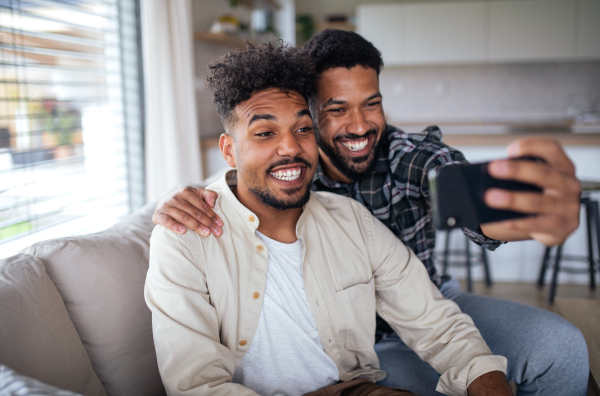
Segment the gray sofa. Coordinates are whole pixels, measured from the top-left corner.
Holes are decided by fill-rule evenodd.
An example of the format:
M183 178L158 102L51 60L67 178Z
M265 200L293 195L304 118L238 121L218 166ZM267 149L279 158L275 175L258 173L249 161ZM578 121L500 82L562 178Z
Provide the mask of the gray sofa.
M159 375L152 335L151 314L145 303L143 291L148 264L149 240L153 226L151 218L155 206L148 205L109 229L99 233L51 240L40 242L24 250L19 254L0 261L0 365L8 366L19 373L57 387L88 396L111 396L164 395L165 391Z

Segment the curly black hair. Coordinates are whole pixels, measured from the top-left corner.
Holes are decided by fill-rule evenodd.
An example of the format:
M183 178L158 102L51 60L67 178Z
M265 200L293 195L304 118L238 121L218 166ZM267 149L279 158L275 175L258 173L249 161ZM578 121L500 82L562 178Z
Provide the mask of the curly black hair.
M210 75L207 79L208 85L213 91L213 96L216 109L228 134L232 130L232 126L235 121L233 110L238 104L248 99L255 93L272 88L277 88L285 92L295 91L304 97L308 101L309 96L315 91L317 75L313 64L307 54L302 53L295 48L282 43L278 46L272 43L264 43L257 46L247 43L247 48L232 51L209 65Z
M355 32L332 29L327 29L313 37L303 45L301 52L307 52L315 65L316 71L319 75L328 69L341 67L349 69L358 65L374 69L379 76L383 62L381 52L370 42Z

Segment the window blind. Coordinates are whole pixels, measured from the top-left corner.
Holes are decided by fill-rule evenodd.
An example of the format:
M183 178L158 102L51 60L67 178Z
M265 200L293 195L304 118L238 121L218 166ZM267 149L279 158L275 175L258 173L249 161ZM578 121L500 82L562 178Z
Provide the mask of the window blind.
M0 257L5 257L38 240L98 230L109 225L142 205L145 201L143 162L143 115L139 17L139 0L0 0Z

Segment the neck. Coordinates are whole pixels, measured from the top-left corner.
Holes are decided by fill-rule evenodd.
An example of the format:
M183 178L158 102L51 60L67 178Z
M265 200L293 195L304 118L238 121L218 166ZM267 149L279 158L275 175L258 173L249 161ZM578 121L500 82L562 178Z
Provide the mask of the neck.
M348 184L352 182L352 180L342 174L331 162L328 156L320 149L319 149L321 165L323 171L326 176L331 180L340 182Z
M278 210L266 205L253 193L238 181L238 184L232 191L237 198L243 205L254 213L258 217L259 221L258 231L270 238L283 243L293 243L297 240L296 227L299 218L302 213L302 208L298 208L285 210Z

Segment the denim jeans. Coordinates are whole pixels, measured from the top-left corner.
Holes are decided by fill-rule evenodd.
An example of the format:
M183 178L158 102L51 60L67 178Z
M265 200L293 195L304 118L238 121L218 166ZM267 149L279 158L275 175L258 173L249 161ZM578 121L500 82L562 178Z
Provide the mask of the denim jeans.
M508 358L508 379L518 385L517 396L533 395L554 396L585 396L587 392L589 365L587 347L581 332L574 326L556 314L545 310L509 301L463 292L457 280L453 279L442 286L441 291L444 296L455 301L464 313L469 314L493 353ZM422 396L441 395L435 389L440 376L430 365L424 362L394 334L385 338L375 345L382 369L388 374L379 384L407 389Z

